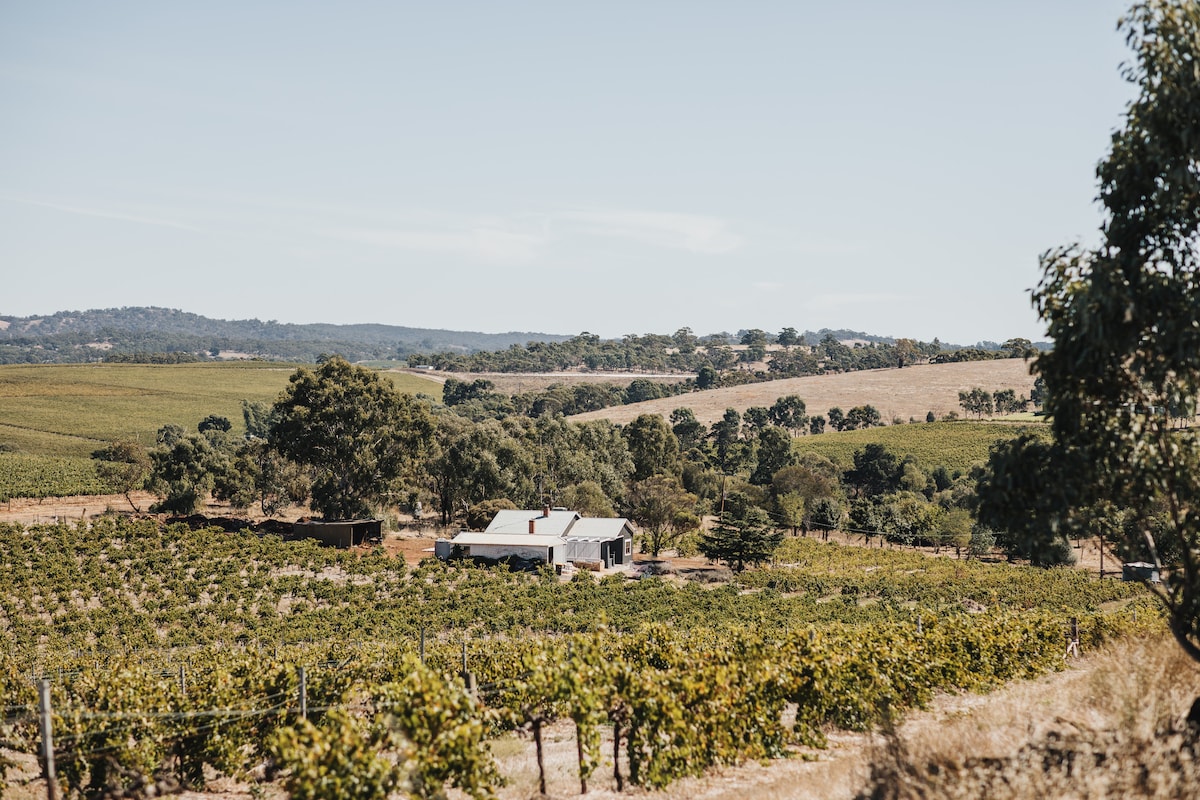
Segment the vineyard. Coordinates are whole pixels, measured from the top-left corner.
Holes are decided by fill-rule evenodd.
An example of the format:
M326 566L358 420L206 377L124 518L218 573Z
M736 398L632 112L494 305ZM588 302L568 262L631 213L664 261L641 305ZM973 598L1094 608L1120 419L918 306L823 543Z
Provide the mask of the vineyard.
M208 414L224 415L234 423L234 433L242 433L242 400L272 403L284 388L296 366L262 361L163 365L119 364L41 365L0 365L0 443L7 443L28 455L86 457L103 443L125 437L152 446L156 430L169 422L191 429ZM430 381L400 373L384 373L403 391L440 395L440 386Z
M105 517L90 526L0 526L0 561L7 565L0 634L0 705L6 709L1 738L34 753L38 742L35 678L48 677L60 778L87 795L120 781L157 780L199 786L213 773L238 777L269 761L292 797L382 797L395 790L432 798L448 784L485 798L501 780L485 742L514 729L528 730L536 742L550 720L569 720L577 729L580 787L602 767L616 784L658 787L722 764L777 757L796 745L820 746L831 728L860 729L927 702L936 690L977 690L1062 667L1067 617L1077 616L1084 648L1129 631L1158 625L1139 588L1069 570L1036 570L789 539L771 567L715 588L657 578L559 578L427 561L412 569L378 551L361 554L269 537Z
M39 498L86 494L100 494L108 492L109 488L100 478L91 459L75 458L30 456L17 453L0 453L0 503L11 497L26 497Z
M102 494L111 491L98 477L90 453L112 441L125 438L153 446L157 429L170 422L191 429L208 414L226 415L238 433L242 430L242 400L272 403L285 386L295 366L262 362L234 362L226 363L158 365L106 364L0 366L0 500L11 497L42 497ZM430 381L399 373L385 373L404 391L440 394L440 387Z
M615 630L632 631L647 623L667 622L683 630L729 624L780 629L815 623L872 623L977 606L1048 610L1064 615L1096 610L1104 604L1142 594L1135 586L1116 581L1099 581L1078 570L1035 571L1010 565L928 558L921 555L826 544L791 537L776 555L776 566L744 574L740 583L712 587L654 579L631 581L614 575L598 582L586 575L564 583L549 573L536 575L450 564L430 559L414 569L378 550L364 555L266 536L105 517L88 526L0 526L0 559L7 567L0 603L4 617L0 648L28 662L49 665L64 653L186 646L244 639L275 643L354 635L357 639L413 640L422 629L476 638L516 632L559 633L587 631L603 618Z
M915 456L919 463L927 467L945 466L948 470L966 472L973 464L987 462L989 448L998 441L1011 439L1025 433L1036 433L1049 437L1049 430L1041 423L1018 425L1001 422L982 422L954 421L898 425L796 438L794 446L799 452L812 452L826 457L844 467L853 465L853 453L870 443L880 443L896 453Z

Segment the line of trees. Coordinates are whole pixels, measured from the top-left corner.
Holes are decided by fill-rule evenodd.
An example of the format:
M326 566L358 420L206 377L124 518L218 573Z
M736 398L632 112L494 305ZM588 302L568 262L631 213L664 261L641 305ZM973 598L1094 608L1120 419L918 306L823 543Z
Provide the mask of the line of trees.
M664 382L641 378L633 380L626 386L614 383L553 384L548 389L508 395L495 391L495 384L490 380L479 378L469 381L449 377L443 385L442 401L460 415L469 417L477 421L486 418L498 419L515 414L533 417L560 414L568 416L611 407L686 394L697 389L697 382L691 378L674 382Z
M773 335L759 329L744 331L737 338L724 333L697 338L688 327L669 336L660 334L628 335L619 340L606 340L586 332L559 342L535 342L498 351L468 353L450 352L408 355L409 366L429 366L450 372L548 372L579 368L600 371L628 371L696 373L695 389L791 377L882 368L900 368L920 363L1029 357L1037 351L1027 339L1011 339L988 350L977 348L946 348L936 339L929 343L908 339L843 342L834 331L826 331L819 340L810 343L792 327ZM766 370L752 368L765 362Z
M974 387L969 390L958 391L959 406L968 414L973 414L979 418L996 414L1004 415L1028 411L1031 401L1022 395L1018 396L1014 389L1005 389L992 392L979 387Z

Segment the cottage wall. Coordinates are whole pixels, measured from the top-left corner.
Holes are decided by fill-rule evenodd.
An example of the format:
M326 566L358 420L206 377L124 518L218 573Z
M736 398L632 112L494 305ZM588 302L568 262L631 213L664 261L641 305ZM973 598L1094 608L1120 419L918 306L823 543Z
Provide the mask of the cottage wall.
M542 560L551 563L566 563L566 546L558 546L550 548L541 546L494 545L473 544L469 546L471 556L492 559L500 559L512 557L530 560ZM552 558L548 557L548 549L552 554Z

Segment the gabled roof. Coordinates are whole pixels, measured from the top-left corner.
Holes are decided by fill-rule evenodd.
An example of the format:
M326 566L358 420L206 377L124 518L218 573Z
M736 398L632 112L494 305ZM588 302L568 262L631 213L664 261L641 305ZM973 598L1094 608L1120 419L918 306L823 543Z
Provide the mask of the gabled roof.
M632 528L625 518L588 518L580 517L569 530L566 536L567 539L584 539L607 540L618 538L624 535L624 531L628 527L632 536Z
M575 511L551 510L548 517L543 509L536 510L502 510L498 512L486 529L487 534L516 534L529 535L529 522L533 519L535 535L563 536L581 516Z

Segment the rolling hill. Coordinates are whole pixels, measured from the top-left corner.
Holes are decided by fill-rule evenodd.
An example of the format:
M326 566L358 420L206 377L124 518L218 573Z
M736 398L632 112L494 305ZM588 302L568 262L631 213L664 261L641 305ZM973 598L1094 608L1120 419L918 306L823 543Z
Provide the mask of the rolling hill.
M992 391L1012 388L1019 395L1029 396L1034 382L1028 363L1020 359L997 360L918 365L901 369L868 370L788 379L715 389L590 412L574 416L572 420L607 419L619 424L627 423L646 413L668 416L678 407L690 407L699 421L710 424L720 419L727 407L743 412L751 406L769 406L782 396L796 394L805 401L809 415L826 414L830 407L839 407L844 411L855 406L869 404L878 409L885 423L897 418L907 421L911 418L923 421L930 410L939 418L950 412L962 413L958 400L958 391L979 387Z
M32 456L88 457L92 451L110 441L125 437L152 446L157 429L170 422L191 430L208 414L227 416L233 423L236 434L242 432L242 400L272 403L285 388L296 365L262 362L234 362L166 365L119 364L44 365L0 365L0 446L9 451ZM385 373L401 391L440 396L440 385L413 375Z
M62 312L40 317L0 316L0 363L66 363L99 361L107 354L157 353L218 354L227 357L313 362L322 353L337 353L350 360L403 358L406 353L418 351L472 352L479 350L496 350L533 341L563 341L568 336L527 332L487 333L419 328L381 324L291 324L256 320L219 320L177 310L153 307L128 307L113 309Z

